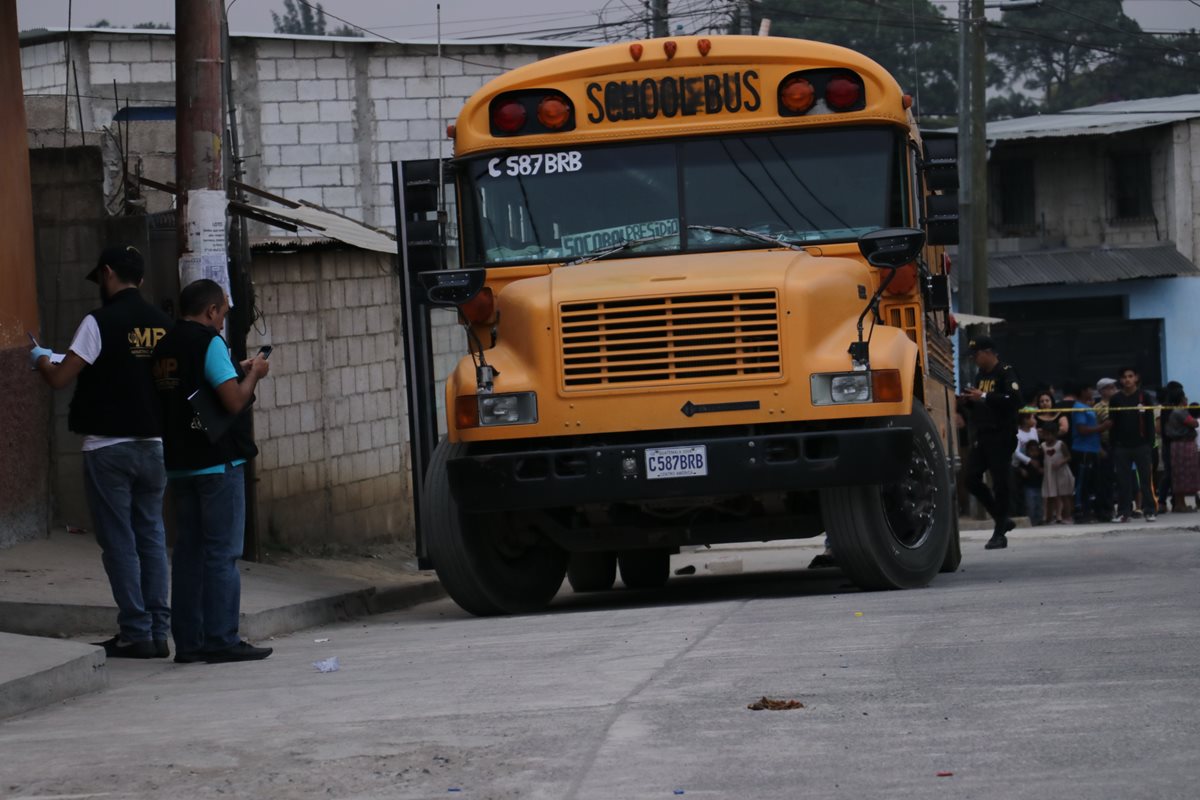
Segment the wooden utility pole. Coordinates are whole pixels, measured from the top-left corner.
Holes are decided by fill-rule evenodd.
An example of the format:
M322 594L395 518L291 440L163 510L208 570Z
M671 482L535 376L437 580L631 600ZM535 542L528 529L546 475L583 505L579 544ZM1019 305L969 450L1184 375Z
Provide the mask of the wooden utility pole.
M222 0L176 0L176 175L179 192L177 218L181 287L203 275L192 272L199 269L199 258L203 252L193 233L199 224L215 228L215 219L201 220L193 217L202 214L214 216L216 210L204 191L225 192L224 160L222 154L222 136L224 128L223 77L221 38ZM224 207L220 207L221 220L224 224ZM216 243L209 239L210 247Z
M652 35L657 38L667 37L669 34L669 23L668 0L650 0L652 25Z
M176 0L176 143L177 233L180 287L204 277L221 284L234 306L225 331L235 359L245 359L251 303L244 274L238 273L231 282L228 238L226 165L228 160L223 145L226 128L227 37L222 0ZM254 561L261 560L261 547L257 533L257 497L254 461L246 464L246 521L243 558Z

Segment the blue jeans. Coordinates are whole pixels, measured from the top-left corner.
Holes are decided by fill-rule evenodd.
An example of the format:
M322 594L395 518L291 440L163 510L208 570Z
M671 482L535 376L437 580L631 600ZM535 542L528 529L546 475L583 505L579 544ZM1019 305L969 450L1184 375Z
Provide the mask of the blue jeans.
M177 537L172 562L172 632L178 654L226 649L239 643L240 577L236 563L243 551L245 512L244 471L242 466L228 467L224 473L170 479L177 516Z
M1031 519L1031 525L1036 526L1042 524L1043 514L1043 500L1040 486L1029 486L1027 485L1022 487L1026 515Z
M84 483L98 543L102 550L102 560L118 610L118 624L123 640L134 642L166 639L170 626L170 609L168 605L168 566L162 512L166 480L161 442L142 441L116 444L83 453Z

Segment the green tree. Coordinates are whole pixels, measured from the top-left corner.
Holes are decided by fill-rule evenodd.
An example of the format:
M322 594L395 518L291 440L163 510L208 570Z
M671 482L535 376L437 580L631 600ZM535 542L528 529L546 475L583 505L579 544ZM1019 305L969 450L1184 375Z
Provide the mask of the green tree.
M1148 57L1147 45L1158 49L1136 22L1124 13L1122 0L1057 0L1033 8L1004 11L1000 23L988 27L988 50L998 68L991 73L991 83L994 87L1039 95L1043 110L1053 111L1100 102L1105 95L1115 98L1124 96L1130 91L1121 73L1111 68L1119 62Z
M271 12L275 33L306 35L326 35L326 20L323 6L318 3L314 7L308 3L295 0L284 0L284 12L282 16L273 11Z
M866 54L888 69L906 91L920 100L914 110L925 123L944 118L952 124L957 115L957 45L956 22L945 17L937 6L927 0L765 0L754 5L754 27L764 16L772 21L771 34L823 41L848 47Z

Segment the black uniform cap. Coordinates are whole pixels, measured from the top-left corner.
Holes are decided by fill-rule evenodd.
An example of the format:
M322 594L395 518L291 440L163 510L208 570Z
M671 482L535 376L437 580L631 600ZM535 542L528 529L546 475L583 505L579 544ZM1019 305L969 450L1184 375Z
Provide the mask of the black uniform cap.
M996 351L995 342L989 337L985 337L981 336L970 340L968 346L969 353L973 355L980 351L987 350Z
M121 280L127 283L138 283L144 278L144 262L140 251L131 245L124 246L118 245L106 248L100 255L96 265L85 277L89 281L98 282L100 270L105 266L110 266Z

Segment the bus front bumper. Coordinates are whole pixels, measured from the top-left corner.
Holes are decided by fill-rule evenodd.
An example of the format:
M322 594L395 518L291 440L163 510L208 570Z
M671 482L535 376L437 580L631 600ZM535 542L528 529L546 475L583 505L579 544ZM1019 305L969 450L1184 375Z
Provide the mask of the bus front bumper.
M673 498L724 496L890 483L899 479L908 465L912 443L911 427L882 428L721 437L625 445L617 444L468 455L448 461L448 476L453 493L463 511L527 510ZM649 479L647 453L691 451L703 447L705 474Z

